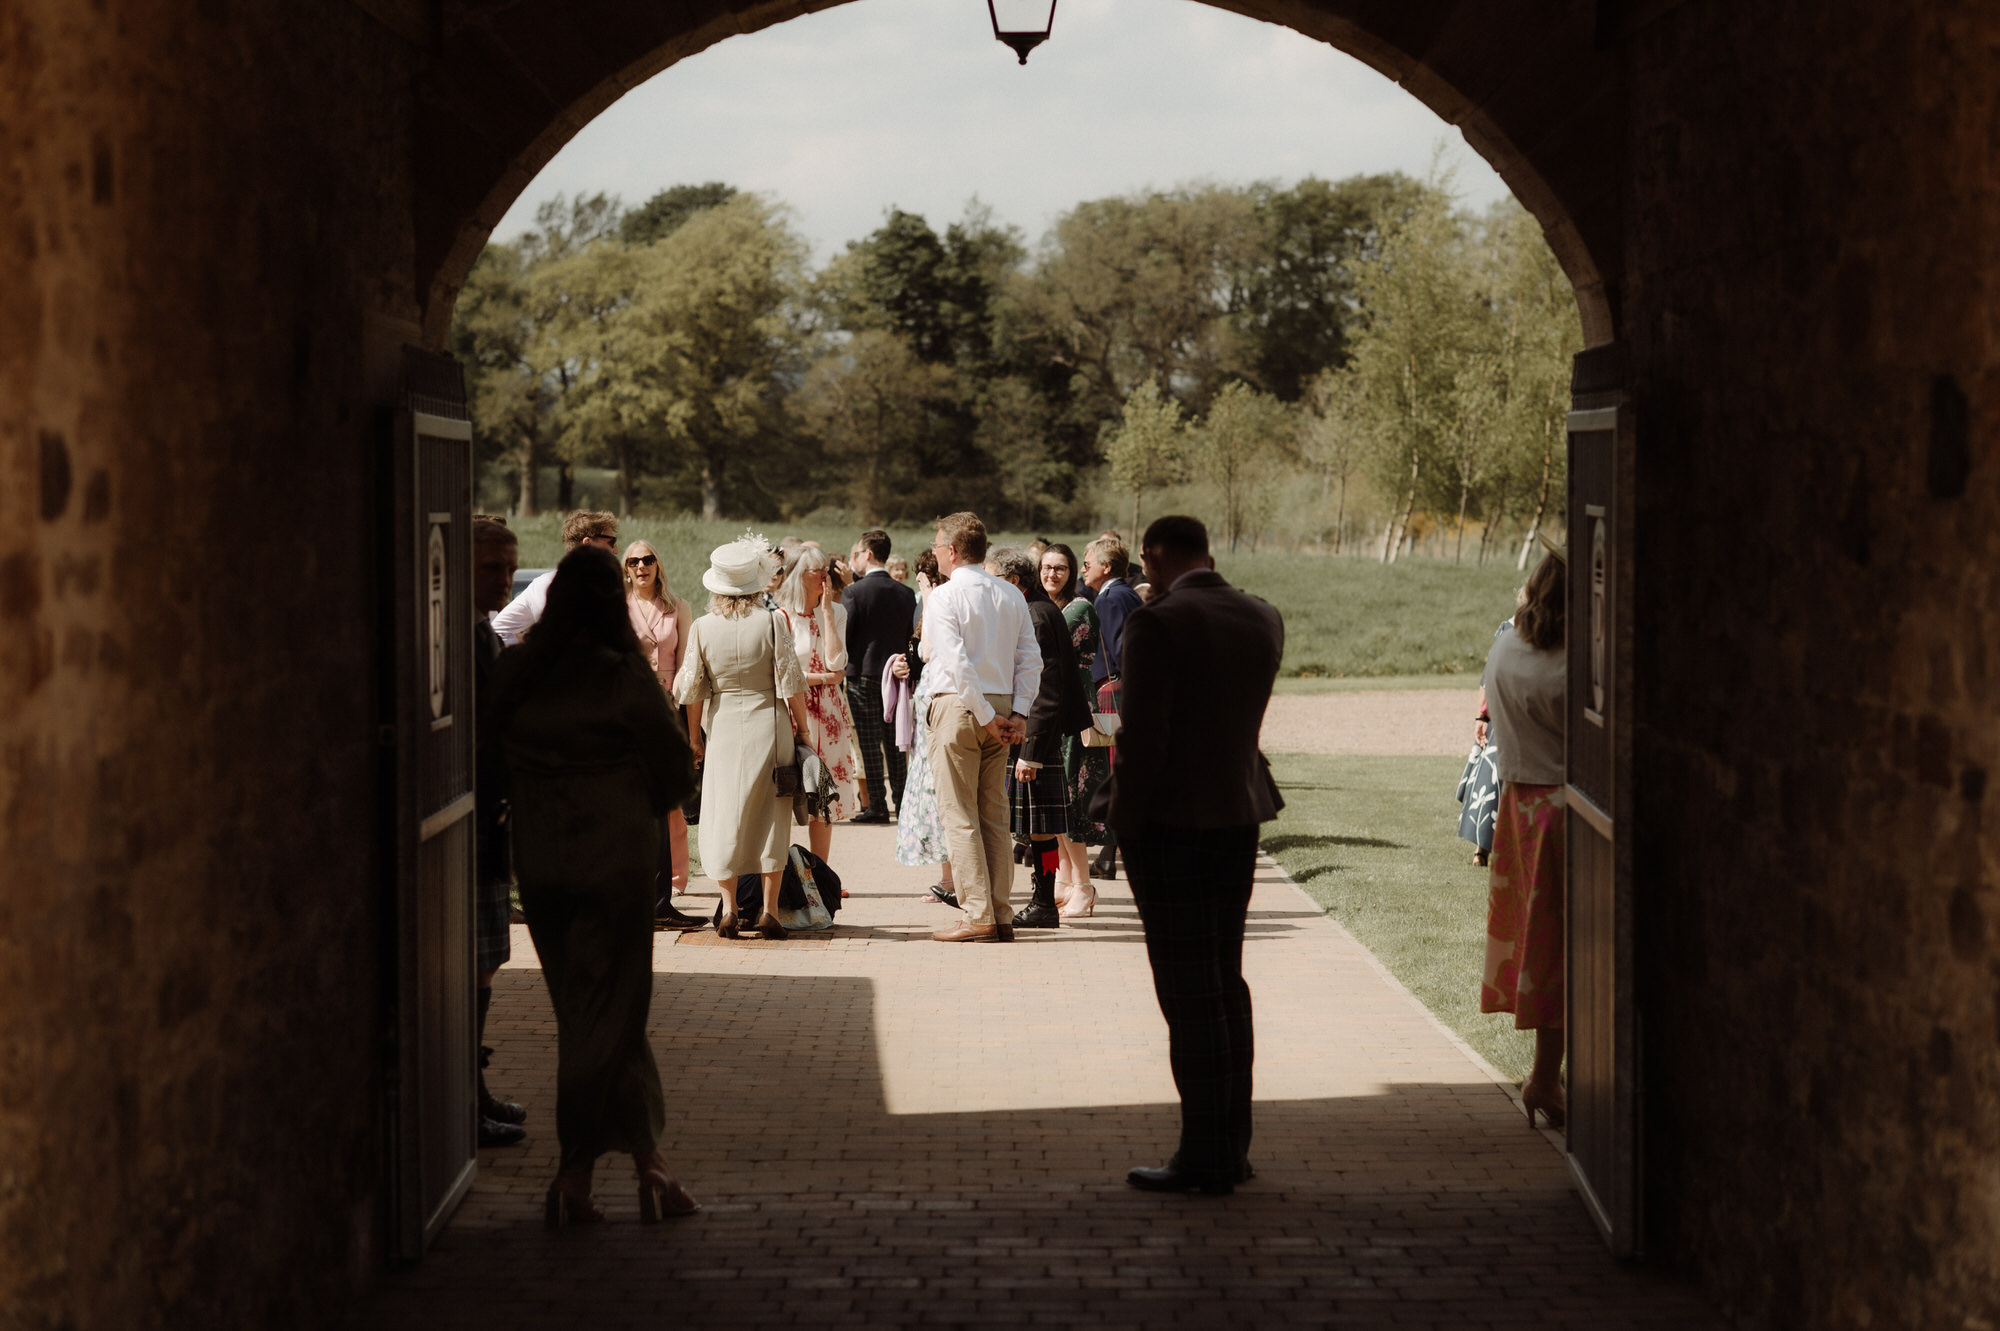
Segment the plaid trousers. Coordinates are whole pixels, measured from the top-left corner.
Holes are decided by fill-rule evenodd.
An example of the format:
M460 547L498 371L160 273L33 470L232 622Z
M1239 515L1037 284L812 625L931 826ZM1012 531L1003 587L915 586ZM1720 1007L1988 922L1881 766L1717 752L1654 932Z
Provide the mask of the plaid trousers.
M1242 948L1257 845L1256 825L1203 830L1171 827L1148 820L1139 836L1120 845L1141 919L1157 997L1170 1032L1170 1066L1182 1101L1182 1130L1176 1162L1184 1169L1240 1180L1252 1134L1251 1094L1254 1039L1250 991L1242 976Z
M897 810L902 807L907 771L907 754L897 747L883 720L883 701L879 678L857 676L848 678L847 688L857 742L861 753L871 809L885 813L890 812L883 796L885 789L892 792Z

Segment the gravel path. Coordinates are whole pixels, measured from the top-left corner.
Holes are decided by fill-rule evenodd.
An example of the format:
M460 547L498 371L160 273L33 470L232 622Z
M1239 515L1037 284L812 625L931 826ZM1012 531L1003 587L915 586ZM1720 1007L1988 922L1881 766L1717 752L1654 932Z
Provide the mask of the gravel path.
M1477 689L1431 690L1273 696L1268 706L1261 733L1261 746L1267 752L1361 755L1463 756L1472 745Z

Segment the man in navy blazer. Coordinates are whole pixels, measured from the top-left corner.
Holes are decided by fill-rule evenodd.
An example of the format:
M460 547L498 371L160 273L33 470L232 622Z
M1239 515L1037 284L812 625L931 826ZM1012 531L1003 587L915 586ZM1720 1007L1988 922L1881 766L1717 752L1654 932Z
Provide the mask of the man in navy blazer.
M903 799L908 761L884 723L880 677L890 658L907 652L914 624L916 593L889 575L885 566L892 547L887 533L878 529L862 534L853 559L858 578L841 596L846 613L847 689L868 788L869 806L851 820L857 823L886 823L893 820L886 798L891 792L898 810Z
M1214 569L1203 524L1178 515L1154 521L1142 540L1142 555L1154 597L1125 621L1120 728L1111 777L1099 790L1091 810L1117 833L1143 926L1157 997L1169 1028L1171 1068L1183 1103L1179 1149L1165 1167L1131 1169L1127 1182L1144 1190L1227 1193L1250 1176L1252 1012L1240 962L1260 825L1283 806L1258 744L1261 722L1282 657L1285 630L1278 610L1229 584Z
M1141 606L1142 601L1129 582L1129 552L1121 538L1110 532L1086 546L1081 580L1094 591L1093 606L1099 623L1101 647L1092 665L1093 681L1100 685L1108 678L1119 674L1125 622L1130 613Z

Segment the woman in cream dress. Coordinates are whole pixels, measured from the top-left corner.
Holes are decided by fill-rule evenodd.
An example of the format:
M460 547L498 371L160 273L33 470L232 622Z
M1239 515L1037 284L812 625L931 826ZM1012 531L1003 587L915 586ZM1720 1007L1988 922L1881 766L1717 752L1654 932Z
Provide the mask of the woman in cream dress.
M661 684L670 699L693 618L690 602L672 592L662 563L650 543L639 539L627 546L623 559L628 614L644 655L651 663ZM660 890L657 916L680 928L699 923L674 909L671 897L687 892L689 876L688 831L684 813L677 807L662 821L663 873L669 880Z
M702 583L710 592L709 613L693 623L674 693L687 710L690 744L704 770L699 835L704 870L720 884L721 908L716 927L723 937L738 937L735 881L740 874L758 873L763 879L762 912L754 927L768 939L786 936L776 918L779 888L790 841L791 795L779 795L772 772L793 763L795 740L806 732L805 684L782 613L762 609L763 595L778 575L778 560L761 537L747 537L715 549Z

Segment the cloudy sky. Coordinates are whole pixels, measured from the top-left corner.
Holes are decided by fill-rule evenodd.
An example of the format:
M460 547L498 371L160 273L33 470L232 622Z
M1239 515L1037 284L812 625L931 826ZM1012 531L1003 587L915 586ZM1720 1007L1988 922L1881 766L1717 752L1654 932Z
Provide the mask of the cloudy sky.
M1423 176L1442 142L1463 202L1478 208L1506 193L1504 184L1452 129L1394 84L1320 41L1189 0L1060 0L1052 37L1023 67L996 41L981 0L864 0L725 41L667 70L608 109L561 151L508 213L495 235L506 240L530 225L537 205L552 195L603 190L634 206L671 184L720 180L788 203L820 259L875 228L891 205L923 214L941 229L975 196L1033 240L1066 208L1085 199L1200 180L1230 183L1395 170Z

